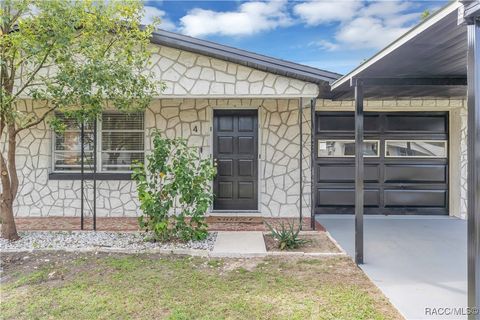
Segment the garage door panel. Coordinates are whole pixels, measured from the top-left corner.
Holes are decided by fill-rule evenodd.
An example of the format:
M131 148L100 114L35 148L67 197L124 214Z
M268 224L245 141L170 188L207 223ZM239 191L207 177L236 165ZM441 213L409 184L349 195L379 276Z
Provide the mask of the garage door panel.
M353 113L345 112L341 114L327 114L317 118L317 132L353 132L355 126ZM364 128L365 132L378 132L380 127L380 117L377 115L365 115L364 120Z
M384 182L389 183L409 183L413 182L418 183L446 183L447 179L447 165L430 165L408 164L402 165L385 165L385 169Z
M365 214L448 214L449 177L448 140L448 112L366 112L365 119L366 134L363 139L378 141L378 154L364 158L365 166ZM314 145L316 154L315 179L316 189L315 212L328 214L337 213L352 214L354 210L354 182L355 170L354 157L345 153L326 154L320 147L319 140L332 141L354 140L354 121L353 112L317 112L316 140ZM434 152L430 145L436 146L437 142L444 145L444 152Z
M333 206L346 207L353 207L355 202L355 193L354 189L317 189L317 205L321 207L329 207ZM378 189L369 189L364 191L364 201L366 207L378 207L380 202L379 199L379 193L380 193Z
M385 122L385 132L412 132L419 133L417 132L440 133L445 133L447 129L447 123L445 115L431 116L407 115L387 115Z
M317 170L317 183L334 182L340 182L353 183L355 175L355 169L354 165L348 164L344 165L328 164L320 164ZM365 182L369 182L374 183L379 181L380 174L378 165L365 165Z
M385 190L384 195L385 207L435 207L439 208L447 206L447 190Z

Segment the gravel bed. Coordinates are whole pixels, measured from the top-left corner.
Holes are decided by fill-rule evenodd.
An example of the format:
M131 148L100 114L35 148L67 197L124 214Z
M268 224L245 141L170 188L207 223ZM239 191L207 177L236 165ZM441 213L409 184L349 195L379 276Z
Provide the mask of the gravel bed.
M91 247L133 250L170 249L195 249L212 251L217 233L212 231L204 241L192 241L185 243L180 242L162 243L146 241L147 234L138 232L82 232L78 231L62 232L33 231L31 232L19 232L21 239L17 241L9 241L0 237L0 250L27 250L40 249L63 250L70 250L92 248Z

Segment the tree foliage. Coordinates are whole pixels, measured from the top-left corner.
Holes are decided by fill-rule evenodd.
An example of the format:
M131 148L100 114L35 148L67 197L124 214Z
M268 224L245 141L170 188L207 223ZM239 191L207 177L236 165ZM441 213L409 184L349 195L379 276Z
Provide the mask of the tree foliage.
M12 206L18 190L18 180L15 163L15 151L18 134L47 120L57 131L65 128L64 119L74 119L80 122L94 119L107 107L126 112L142 110L149 104L151 97L162 89L162 84L154 82L146 67L150 56L148 46L154 25L142 27L143 5L141 1L43 0L2 0L0 6L0 168L2 186L0 200L3 238L18 239L14 224ZM26 98L38 101L42 108L33 112L20 111L19 104ZM56 111L63 113L64 117L55 117Z
M151 154L147 156L147 165L138 164L134 171L133 178L137 184L137 190L143 214L139 219L140 227L148 231L152 231L156 241L167 241L172 239L191 240L201 240L207 236L207 226L205 222L205 214L214 200L211 188L211 183L215 175L216 171L210 159L201 159L197 148L189 147L184 139L180 138L174 139L163 138L160 132L155 132L153 136L154 147Z

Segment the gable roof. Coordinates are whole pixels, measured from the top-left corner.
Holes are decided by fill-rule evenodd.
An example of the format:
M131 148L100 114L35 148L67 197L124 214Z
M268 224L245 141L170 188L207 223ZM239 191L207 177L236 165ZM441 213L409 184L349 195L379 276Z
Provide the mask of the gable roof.
M353 98L353 88L350 84L351 79L358 78L389 78L393 79L412 78L437 78L441 79L456 78L466 78L467 37L466 33L467 29L466 25L458 23L459 11L462 6L461 2L452 1L378 52L372 57L348 73L331 84L332 93L336 99ZM393 98L430 96L435 97L465 97L466 89L464 85L459 86L449 85L439 85L431 86L427 85L417 86L399 85L393 86L371 85L365 87L364 97L375 98Z
M340 74L284 60L275 58L220 44L183 35L176 33L158 29L153 32L151 42L155 44L162 45L196 53L227 61L247 66L253 68L279 75L304 81L316 83L320 85L327 85L341 77Z

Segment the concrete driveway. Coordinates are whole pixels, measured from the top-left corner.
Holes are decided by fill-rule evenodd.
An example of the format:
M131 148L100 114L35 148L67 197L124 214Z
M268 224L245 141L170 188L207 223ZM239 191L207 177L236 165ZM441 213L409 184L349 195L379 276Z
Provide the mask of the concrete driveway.
M466 221L449 217L433 217L421 216L417 217L385 216L366 216L364 230L365 251L364 255L365 263L361 267L368 276L383 292L407 319L466 319L466 316L453 313L467 311L452 308L466 308L467 300L467 242L466 235L467 225ZM347 216L333 215L317 215L317 221L321 223L347 252L350 256L354 256L354 219L352 215Z

